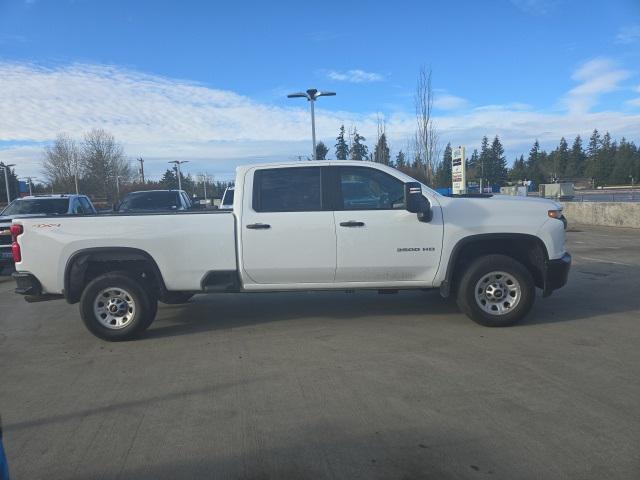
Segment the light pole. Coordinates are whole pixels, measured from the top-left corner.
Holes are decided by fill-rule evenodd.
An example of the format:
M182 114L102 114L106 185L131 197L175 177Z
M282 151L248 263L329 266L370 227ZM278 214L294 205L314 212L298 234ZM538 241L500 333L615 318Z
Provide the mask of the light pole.
M205 206L207 205L207 186L206 186L208 179L208 174L202 174L201 177L203 181L204 194Z
M287 95L288 98L306 98L310 103L311 114L312 136L312 159L315 160L316 158L316 144L315 123L315 119L314 106L316 99L322 96L334 96L337 94L334 92L321 92L316 89L309 89L305 92L300 92Z
M11 202L10 195L9 185L8 176L9 168L15 166L15 164L6 164L8 165L0 166L4 171L5 182L7 201L7 205Z
M180 161L174 160L176 161L171 161L167 162L170 163L175 164L177 172L178 182L178 189L182 191L181 182L181 176L180 165L186 163L190 162L188 161Z

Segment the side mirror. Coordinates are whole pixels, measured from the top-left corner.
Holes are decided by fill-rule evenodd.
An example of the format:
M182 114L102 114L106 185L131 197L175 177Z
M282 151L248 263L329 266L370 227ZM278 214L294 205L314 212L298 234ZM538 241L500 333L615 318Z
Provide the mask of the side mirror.
M422 222L431 222L433 215L430 203L422 194L421 184L417 182L407 182L405 185L405 203L407 211L417 214L418 220Z
M419 182L406 182L405 185L405 200L406 210L412 213L418 213L420 209L420 205L422 197L422 193L421 186Z

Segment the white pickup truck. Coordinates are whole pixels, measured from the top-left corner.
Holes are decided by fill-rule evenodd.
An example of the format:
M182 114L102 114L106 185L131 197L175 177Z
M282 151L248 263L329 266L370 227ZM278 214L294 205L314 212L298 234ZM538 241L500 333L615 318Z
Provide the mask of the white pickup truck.
M99 337L110 341L129 339L146 329L155 318L158 300L167 303L186 302L195 293L232 292L375 289L386 293L404 289L439 288L443 297L454 295L463 313L485 326L508 326L523 318L532 307L537 286L546 296L566 283L572 257L565 251L565 229L560 205L550 200L515 197L450 198L442 196L395 169L373 162L321 161L246 166L237 170L233 210L198 211L16 219L12 226L17 292L31 302L64 297L70 303L80 303L81 316L88 329Z

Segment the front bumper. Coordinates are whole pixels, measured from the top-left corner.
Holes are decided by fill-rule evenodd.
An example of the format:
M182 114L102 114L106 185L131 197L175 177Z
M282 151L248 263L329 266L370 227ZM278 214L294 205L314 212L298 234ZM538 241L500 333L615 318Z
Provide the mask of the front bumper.
M554 291L564 286L567 282L572 260L570 253L565 252L561 258L557 259L549 260L546 262L544 274L544 283L543 296L549 296Z
M63 295L47 294L43 293L41 284L35 276L27 272L15 272L11 275L16 282L16 287L14 291L17 294L24 295L26 301L31 303L36 302L58 299L63 298Z

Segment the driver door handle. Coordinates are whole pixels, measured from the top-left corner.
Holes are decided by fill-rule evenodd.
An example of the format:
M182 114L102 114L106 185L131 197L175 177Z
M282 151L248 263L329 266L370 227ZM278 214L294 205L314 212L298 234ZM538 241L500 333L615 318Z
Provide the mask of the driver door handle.
M365 223L364 222L356 221L345 221L347 222L342 222L341 221L340 226L347 227L361 227L365 226Z
M246 225L246 228L251 229L269 229L272 227L268 224L260 223L253 223L255 224L250 224Z

